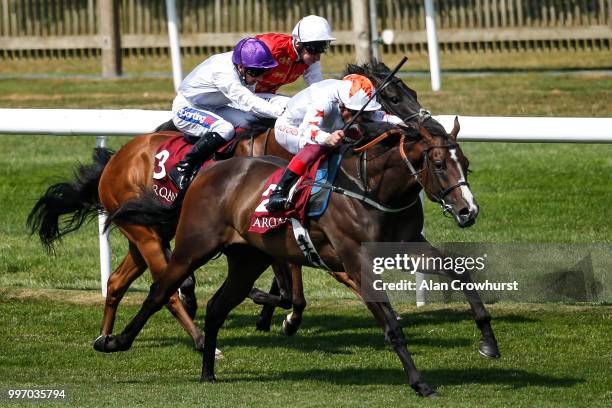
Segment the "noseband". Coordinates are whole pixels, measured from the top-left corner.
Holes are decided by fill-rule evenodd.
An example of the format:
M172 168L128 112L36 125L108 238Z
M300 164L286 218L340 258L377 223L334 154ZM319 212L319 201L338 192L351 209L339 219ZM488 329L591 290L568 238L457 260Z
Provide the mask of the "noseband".
M400 154L412 174L423 189L425 191L427 191L423 182L419 174L427 169L429 161L429 151L438 148L443 148L450 149L459 147L456 143L451 143L429 147L423 151L424 159L423 169L417 171L408 158L404 149L404 141L405 137L403 134L400 139ZM434 199L442 208L443 212L451 213L452 207L444 201L444 198L454 190L462 186L470 186L466 181L459 181L459 182L447 188L442 190L435 194L431 193L430 194Z

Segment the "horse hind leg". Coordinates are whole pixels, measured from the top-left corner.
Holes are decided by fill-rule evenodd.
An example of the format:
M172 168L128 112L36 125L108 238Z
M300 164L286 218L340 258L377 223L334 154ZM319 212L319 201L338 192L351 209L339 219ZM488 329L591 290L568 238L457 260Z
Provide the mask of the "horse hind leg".
M208 302L205 320L205 341L201 379L204 382L215 382L214 367L218 333L229 313L247 297L257 278L270 266L271 260L265 253L251 247L241 245L234 247L230 247L226 252L228 264L228 275L222 286Z
M111 334L113 329L118 306L131 283L146 270L147 265L134 244L130 243L128 252L120 264L109 278L107 285L107 293L100 333L100 336L105 336Z
M94 344L94 349L103 352L110 352L123 351L128 349L149 318L165 304L191 336L199 349L204 346L201 334L187 314L176 294L176 290L188 275L200 265L192 265L192 259L208 260L217 252L215 244L209 248L205 242L198 241L195 245L201 252L194 258L175 253L171 262L168 264L166 258L167 254L158 236L147 228L138 226L129 226L130 238L141 236L137 244L140 251L151 270L154 280L147 297L138 313L125 328L122 333L116 336L100 336Z

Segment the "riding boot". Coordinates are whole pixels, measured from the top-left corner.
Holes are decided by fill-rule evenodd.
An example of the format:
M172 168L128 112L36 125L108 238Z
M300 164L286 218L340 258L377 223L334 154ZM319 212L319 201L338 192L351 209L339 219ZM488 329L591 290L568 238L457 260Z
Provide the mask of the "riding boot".
M189 184L196 174L200 167L208 157L212 155L218 149L226 143L226 140L221 137L217 132L208 132L200 137L194 144L190 151L184 157L173 169L171 169L168 175L179 190L184 190Z
M281 178L276 187L270 196L268 203L266 205L266 209L270 212L274 212L282 210L286 208L288 203L288 195L291 188L294 183L299 177L299 175L295 173L288 168L286 168Z

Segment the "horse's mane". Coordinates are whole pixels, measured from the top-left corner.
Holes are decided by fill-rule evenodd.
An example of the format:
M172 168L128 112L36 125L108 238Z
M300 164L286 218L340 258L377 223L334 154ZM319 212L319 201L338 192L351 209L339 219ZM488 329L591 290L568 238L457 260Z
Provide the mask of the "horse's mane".
M369 62L361 65L352 64L348 63L342 75L345 76L351 74L356 74L363 75L373 80L377 86L382 82L391 71L383 62L374 59ZM412 101L410 101L416 113L422 107L418 101L418 96L416 91L403 83L406 89L411 96Z

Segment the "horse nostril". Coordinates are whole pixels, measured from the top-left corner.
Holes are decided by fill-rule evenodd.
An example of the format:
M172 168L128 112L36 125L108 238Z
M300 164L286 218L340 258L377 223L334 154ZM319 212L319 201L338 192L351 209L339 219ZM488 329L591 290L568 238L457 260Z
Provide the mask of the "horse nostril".
M458 212L458 215L462 217L466 217L470 215L470 211L469 208L465 207Z

